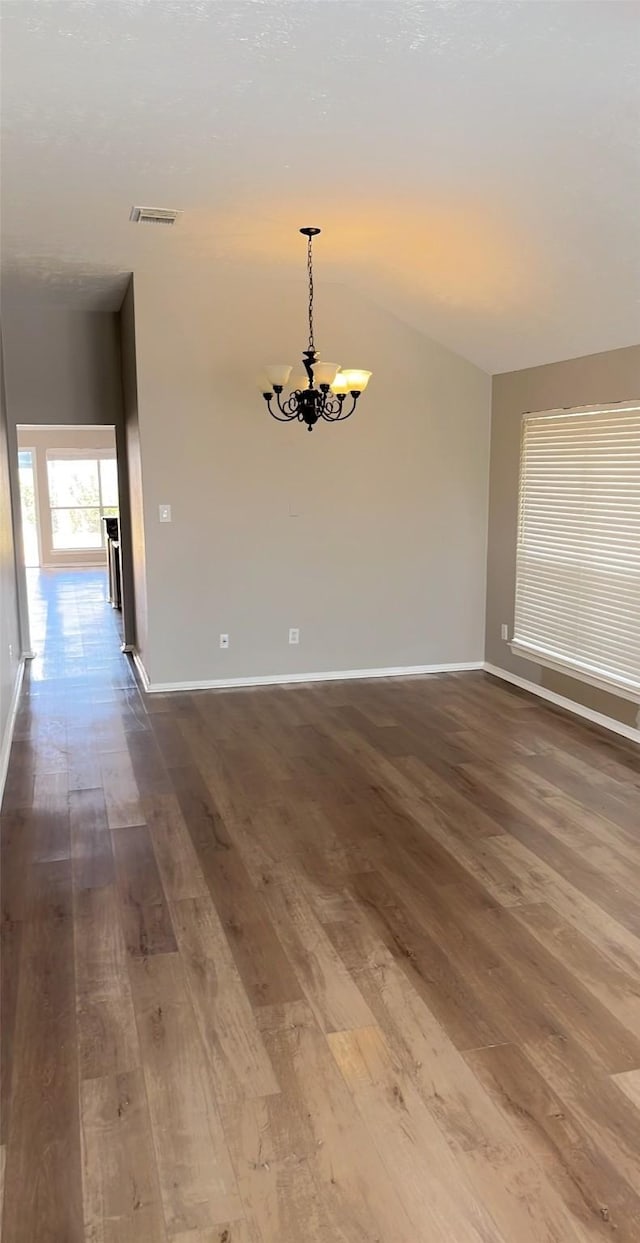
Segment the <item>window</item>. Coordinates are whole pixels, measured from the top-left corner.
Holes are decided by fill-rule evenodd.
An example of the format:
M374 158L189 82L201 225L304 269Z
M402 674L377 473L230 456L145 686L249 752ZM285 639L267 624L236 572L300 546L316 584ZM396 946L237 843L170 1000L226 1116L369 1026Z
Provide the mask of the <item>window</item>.
M35 482L34 453L33 449L20 449L18 453L19 479L19 486L21 505L22 529L24 560L27 567L39 566L40 562L37 500Z
M523 419L518 527L515 618L512 651L635 700L640 696L640 404L631 403L613 408L580 409L528 415Z
M73 455L68 451L47 451L47 471L53 550L60 551L101 549L105 543L103 516L118 516L117 466L114 456L95 456Z

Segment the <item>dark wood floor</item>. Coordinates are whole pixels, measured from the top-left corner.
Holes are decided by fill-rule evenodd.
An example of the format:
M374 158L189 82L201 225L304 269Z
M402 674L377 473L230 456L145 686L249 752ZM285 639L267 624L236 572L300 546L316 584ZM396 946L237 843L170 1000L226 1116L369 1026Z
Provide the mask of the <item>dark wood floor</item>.
M2 818L2 1152L6 1162L2 1243L506 1243L637 1242L640 1238L640 761L638 752L481 674L151 697L139 694L96 574L45 576L35 586L36 643L45 651L29 677L20 713Z

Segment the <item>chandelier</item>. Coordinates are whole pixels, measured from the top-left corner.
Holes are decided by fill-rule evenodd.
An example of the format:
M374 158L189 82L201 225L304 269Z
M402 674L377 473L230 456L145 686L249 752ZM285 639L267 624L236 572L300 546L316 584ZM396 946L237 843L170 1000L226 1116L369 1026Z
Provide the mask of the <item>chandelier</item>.
M303 387L296 388L283 399L282 395L291 375L292 367L286 364L269 365L265 370L266 379L261 379L261 390L270 413L277 421L288 422L297 420L306 424L310 432L320 418L330 423L343 421L353 413L360 395L366 388L371 375L369 371L349 369L342 370L338 364L320 361L315 347L313 316L314 294L312 244L313 238L322 230L314 227L304 227L299 230L307 239L308 302L309 346L303 353L303 363L307 378ZM275 394L276 408L272 405ZM346 403L349 396L352 403Z

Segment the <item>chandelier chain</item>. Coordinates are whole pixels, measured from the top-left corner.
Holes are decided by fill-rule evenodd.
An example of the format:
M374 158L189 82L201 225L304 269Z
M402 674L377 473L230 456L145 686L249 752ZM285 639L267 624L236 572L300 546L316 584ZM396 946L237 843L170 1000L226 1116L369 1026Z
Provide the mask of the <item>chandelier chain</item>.
M307 266L309 283L309 302L308 306L309 324L309 350L315 350L314 335L313 310L314 294L313 274L312 251L312 237L308 236Z

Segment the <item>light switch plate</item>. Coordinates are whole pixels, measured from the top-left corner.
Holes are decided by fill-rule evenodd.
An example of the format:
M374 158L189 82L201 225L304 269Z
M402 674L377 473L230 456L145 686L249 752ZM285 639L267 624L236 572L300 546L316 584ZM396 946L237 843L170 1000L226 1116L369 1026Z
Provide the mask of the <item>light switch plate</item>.
M172 522L171 511L171 505L167 504L159 504L159 518L160 522Z

